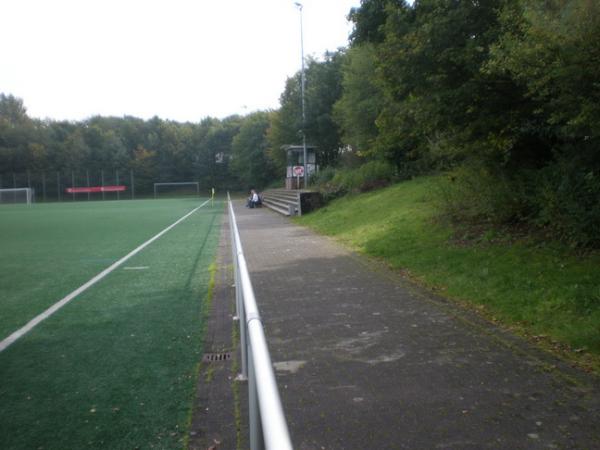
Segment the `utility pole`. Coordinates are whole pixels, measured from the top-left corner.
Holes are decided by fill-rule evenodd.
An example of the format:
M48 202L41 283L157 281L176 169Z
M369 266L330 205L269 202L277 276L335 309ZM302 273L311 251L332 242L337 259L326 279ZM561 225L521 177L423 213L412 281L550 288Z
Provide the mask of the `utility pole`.
M301 98L302 120L302 128L303 154L304 176L304 188L306 188L308 184L308 175L306 137L305 129L306 127L305 100L305 62L304 58L303 35L303 5L298 2L294 3L298 7L300 14L301 59Z

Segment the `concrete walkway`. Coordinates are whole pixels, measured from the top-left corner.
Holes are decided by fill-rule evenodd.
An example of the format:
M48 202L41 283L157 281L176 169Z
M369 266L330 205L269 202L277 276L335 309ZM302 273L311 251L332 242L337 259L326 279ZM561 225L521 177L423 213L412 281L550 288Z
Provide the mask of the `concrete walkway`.
M266 209L247 209L237 202L236 212L242 240L266 333L295 449L538 449L555 448L600 449L600 389L597 381L567 366L469 312L413 286L398 275L346 250L328 238L321 237Z

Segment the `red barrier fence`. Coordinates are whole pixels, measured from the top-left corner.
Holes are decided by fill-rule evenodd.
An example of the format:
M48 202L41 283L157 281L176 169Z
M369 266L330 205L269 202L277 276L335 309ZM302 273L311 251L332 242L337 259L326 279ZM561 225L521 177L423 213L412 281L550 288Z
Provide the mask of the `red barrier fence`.
M82 187L74 187L66 188L65 192L71 194L80 193L87 193L110 192L122 192L126 190L126 186L122 185L114 185L110 186L104 186Z

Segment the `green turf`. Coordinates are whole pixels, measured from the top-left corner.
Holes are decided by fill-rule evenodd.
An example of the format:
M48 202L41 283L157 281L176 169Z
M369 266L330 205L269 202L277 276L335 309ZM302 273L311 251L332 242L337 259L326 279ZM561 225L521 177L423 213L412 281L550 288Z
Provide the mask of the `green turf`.
M197 200L87 202L52 204L37 204L31 207L21 205L0 207L0 330L0 339L26 323L30 318L60 299L176 220L198 203Z
M436 198L443 185L442 179L433 177L413 180L371 193L343 198L318 211L301 218L300 222L339 239L359 251L386 260L393 268L402 269L414 279L436 289L444 295L483 306L489 314L509 324L517 326L531 335L543 335L589 354L600 356L600 254L578 257L571 250L555 243L548 243L527 239L515 242L511 238L486 234L475 241L456 239L455 230L436 221L438 213Z
M201 352L203 302L207 294L210 271L218 242L222 204L213 208L205 207L180 224L0 354L0 449L151 448L181 448L195 385L194 374ZM3 237L2 245L8 244L15 261L2 255L2 265L11 262L10 271L30 267L30 272L11 277L3 273L3 318L6 306L20 315L19 319L3 319L4 328L10 328L72 290L198 205L198 201L169 201L113 202L85 204L37 205L29 211L1 210L3 232L22 242L24 263L19 264L19 244ZM18 296L17 304L4 301L5 292ZM124 267L145 267L145 270L128 270ZM29 301L36 293L44 299ZM25 237L33 233L32 241Z

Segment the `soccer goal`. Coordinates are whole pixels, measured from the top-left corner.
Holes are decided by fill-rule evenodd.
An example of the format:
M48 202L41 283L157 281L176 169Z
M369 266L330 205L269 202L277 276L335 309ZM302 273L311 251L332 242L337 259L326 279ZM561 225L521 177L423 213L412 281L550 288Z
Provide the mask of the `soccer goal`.
M199 182L164 182L160 183L154 183L154 198L178 197L193 196L199 197L200 193Z
M34 198L34 190L31 188L4 188L0 190L0 204L15 204L24 203L29 205L33 202Z

